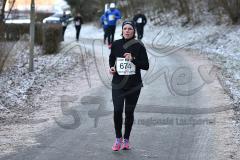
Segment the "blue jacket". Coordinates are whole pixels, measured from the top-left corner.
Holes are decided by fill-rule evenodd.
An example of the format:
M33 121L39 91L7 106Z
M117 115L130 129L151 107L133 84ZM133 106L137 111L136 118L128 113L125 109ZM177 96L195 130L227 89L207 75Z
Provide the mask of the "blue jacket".
M121 19L121 12L117 9L110 9L106 11L105 16L107 17L108 25L111 26L116 26L117 20L120 19Z
M101 24L105 30L108 26L108 22L106 17L105 14L103 14L100 19Z

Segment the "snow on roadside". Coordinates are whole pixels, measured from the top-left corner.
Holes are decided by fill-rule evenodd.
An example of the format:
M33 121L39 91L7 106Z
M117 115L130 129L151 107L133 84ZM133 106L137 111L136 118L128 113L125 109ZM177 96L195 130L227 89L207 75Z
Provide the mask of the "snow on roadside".
M240 35L240 26L232 26L222 25L218 26L213 24L203 24L189 27L171 26L163 25L165 26L156 26L148 25L145 30L145 36L143 40L144 42L151 43L154 36L158 40L155 40L156 44L155 45L180 46L185 46L185 48L190 48L199 50L199 53L205 54L219 66L222 70L224 75L226 87L230 89L229 90L230 94L234 101L235 105L239 105L240 97ZM155 36L159 34L158 38Z
M12 60L5 62L9 64L0 75L0 88L1 92L0 99L0 119L2 124L7 124L16 123L20 122L25 121L29 114L30 113L37 109L38 106L34 105L34 96L39 93L44 86L48 84L54 84L59 78L63 76L67 76L68 72L71 72L74 67L81 64L81 56L76 50L71 50L71 47L77 44L75 42L68 44L64 42L62 46L64 46L58 54L46 55L41 55L41 47L35 47L34 72L30 73L28 71L28 54L29 52L28 41L20 40L15 45L11 51L10 50L11 54L7 57Z

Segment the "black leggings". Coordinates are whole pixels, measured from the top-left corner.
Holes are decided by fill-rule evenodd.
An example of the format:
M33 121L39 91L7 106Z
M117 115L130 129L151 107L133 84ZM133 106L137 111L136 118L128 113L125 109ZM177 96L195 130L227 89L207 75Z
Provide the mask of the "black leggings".
M138 39L142 39L143 38L144 26L142 25L137 25L137 29Z
M104 45L106 43L106 39L107 39L109 32L108 34L108 29L106 28L104 28Z
M76 32L76 40L79 40L80 30L81 30L81 26L75 26Z
M116 30L116 26L108 26L108 35L107 33L108 37L108 45L112 44L114 40L115 30Z
M62 31L62 38L64 41L64 36L66 28L67 28L67 26L63 26Z
M134 112L140 93L140 89L133 92L128 92L132 90L118 89L112 89L112 96L114 108L114 117L113 115L115 129L116 137L117 138L121 138L122 136L122 124L123 120L122 113L123 115L124 101L125 103L125 129L124 138L129 139L130 134L134 120Z

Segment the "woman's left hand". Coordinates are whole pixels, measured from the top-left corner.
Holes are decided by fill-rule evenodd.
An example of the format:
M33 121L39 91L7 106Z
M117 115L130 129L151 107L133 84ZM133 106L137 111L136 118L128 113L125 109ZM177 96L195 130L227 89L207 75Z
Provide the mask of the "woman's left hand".
M131 54L132 53L125 53L123 56L126 58L124 59L131 61L133 58Z

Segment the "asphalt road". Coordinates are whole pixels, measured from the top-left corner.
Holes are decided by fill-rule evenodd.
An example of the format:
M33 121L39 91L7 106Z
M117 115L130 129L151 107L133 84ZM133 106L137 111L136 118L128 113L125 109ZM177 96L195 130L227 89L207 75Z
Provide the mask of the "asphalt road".
M6 157L1 160L92 160L98 159L111 160L121 159L142 160L146 159L169 160L214 160L227 159L232 155L226 146L226 142L231 130L228 121L231 116L231 108L230 101L216 77L217 68L213 67L207 59L192 52L181 49L163 48L155 46L147 45L150 62L150 68L148 72L143 72L144 85L138 103L135 114L135 121L130 140L132 149L128 151L112 152L111 147L114 141L114 133L112 115L113 108L111 98L111 91L109 88L109 79L106 70L108 50L88 41L84 41L93 54L93 51L98 60L90 65L90 73L85 73L89 78L86 84L87 92L75 97L76 102L69 111L63 111L64 116L60 117L56 117L56 124L43 134L38 135L38 144L32 147L23 150L20 148L18 152ZM71 83L65 82L73 88L80 84L79 79L72 78ZM101 84L96 87L91 87L96 83ZM72 98L66 97L66 101ZM92 46L96 48L92 51ZM63 105L68 105L67 102Z

